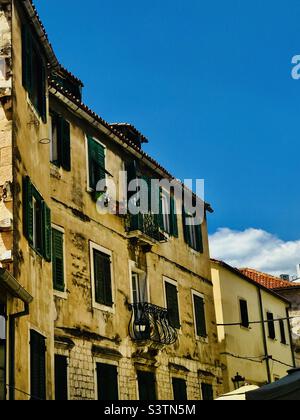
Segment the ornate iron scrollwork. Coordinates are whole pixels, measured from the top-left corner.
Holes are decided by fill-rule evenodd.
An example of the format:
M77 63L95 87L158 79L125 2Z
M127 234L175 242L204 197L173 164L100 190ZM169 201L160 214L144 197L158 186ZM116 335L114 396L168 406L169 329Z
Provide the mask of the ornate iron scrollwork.
M177 330L170 325L168 317L168 310L149 303L138 303L136 304L131 304L130 307L132 311L132 316L129 329L131 338L136 341L143 342L151 341L158 344L167 345L174 344L177 340Z

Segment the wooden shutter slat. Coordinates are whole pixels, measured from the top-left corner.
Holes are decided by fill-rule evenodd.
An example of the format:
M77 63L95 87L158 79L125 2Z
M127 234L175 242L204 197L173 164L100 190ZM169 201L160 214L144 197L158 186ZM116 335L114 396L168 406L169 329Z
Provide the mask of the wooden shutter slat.
M45 354L46 350L45 343L45 338L40 335L34 331L31 331L30 338L30 365L31 387L31 400L46 400L46 359Z
M195 316L196 324L197 336L200 337L207 337L206 319L205 314L205 306L203 298L202 298L198 296L194 295L194 304Z
M200 224L195 226L196 234L197 248L196 250L201 253L203 253L204 250L203 245L202 225Z
M171 235L174 237L178 238L178 224L176 210L176 203L175 198L172 194L170 202L171 206L171 212L170 210L171 216Z
M181 326L180 321L179 310L178 297L178 293L177 288L176 286L166 282L165 284L166 290L166 297L167 305L169 320L170 324L175 328L180 329Z

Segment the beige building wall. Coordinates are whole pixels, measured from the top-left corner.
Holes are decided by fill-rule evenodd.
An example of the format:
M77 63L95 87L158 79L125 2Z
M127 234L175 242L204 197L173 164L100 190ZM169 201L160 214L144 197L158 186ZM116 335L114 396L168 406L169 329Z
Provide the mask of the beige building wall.
M287 344L281 344L279 323L275 322L276 334L276 340L271 340L268 336L268 324L263 324L260 301L261 296L264 320L267 320L267 312L273 313L275 319L286 318L289 306L288 302L282 299L266 289L261 288L251 280L247 281L244 276L234 272L221 263L212 262L212 273L217 319L218 324L228 326L218 326L218 334L223 365L224 388L226 392L234 390L232 379L238 374L245 378L247 383L257 385L262 385L268 382L269 378L267 364L265 358L266 352L273 360L269 360L270 377L271 381L284 377L289 369L294 365L290 340L288 322L285 320L285 328ZM259 323L250 325L250 328L245 328L240 325L227 325L241 323L240 299L248 301L249 321ZM264 343L264 335L266 339L267 352Z
M222 377L209 258L207 226L206 219L202 226L205 253L200 254L190 249L184 240L181 219L178 215L179 238L174 238L163 244L154 244L151 249L145 249L127 237L123 218L113 215L100 215L87 189L87 153L86 134L93 135L107 147L107 169L118 183L119 171L124 169L124 161L134 157L109 137L106 129L97 129L61 102L55 94L48 95L48 105L71 123L71 172L66 172L50 164L50 147L44 139L49 139L51 128L49 114L46 123L41 120L30 101L22 83L22 47L21 30L24 17L18 1L1 1L0 18L0 42L12 42L12 53L8 75L1 91L0 124L0 187L5 193L0 204L1 219L13 219L11 230L1 231L0 255L5 254L5 265L19 282L33 297L28 315L16 320L15 365L15 399L30 399L30 330L34 330L46 338L46 379L47 399L54 399L54 354L68 356L69 399L97 399L96 362L104 362L118 367L120 399L137 399L137 369L155 372L158 400L173 400L172 378L177 377L187 380L189 400L202 400L201 383L212 385L215 398L223 392ZM146 273L149 286L150 302L162 308L166 307L164 292L164 278L177 282L181 324L176 343L168 346L157 346L152 343L140 344L130 338L128 332L132 314L129 307L132 300L130 265ZM29 177L51 210L53 226L63 229L65 241L65 268L66 290L64 294L53 291L52 265L37 254L29 245L23 234L23 211L22 180L25 175ZM113 289L114 306L113 311L101 310L93 303L90 254L91 242L109 251L112 255ZM204 298L208 339L196 339L192 291L200 293ZM8 309L9 314L23 311L23 303L7 295ZM144 170L151 176L156 174L145 166ZM6 299L6 295L0 290L1 298Z

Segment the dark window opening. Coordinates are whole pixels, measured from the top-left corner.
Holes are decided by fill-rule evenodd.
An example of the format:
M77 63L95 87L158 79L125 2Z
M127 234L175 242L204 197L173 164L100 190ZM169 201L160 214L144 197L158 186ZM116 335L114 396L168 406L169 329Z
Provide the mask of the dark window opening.
M52 229L52 250L53 272L53 285L54 289L61 292L65 292L64 269L64 234L56 229Z
M249 321L248 304L246 300L240 300L240 306L241 322L241 326L245 328L249 328L250 324L249 325Z
M287 344L286 333L285 328L285 324L284 320L280 320L279 323L280 327L281 339L281 343L285 345Z
M165 283L166 300L168 312L168 317L170 325L174 328L179 329L181 328L180 316L179 311L178 294L178 290L176 286L168 282Z
M60 401L67 401L68 399L68 361L67 357L58 355L55 355L55 400Z
M117 366L110 365L106 364L97 364L97 373L98 395L98 401L119 401L118 380L118 371Z
M139 371L137 373L138 380L139 398L140 401L155 401L157 400L156 391L156 381L155 374L151 372L147 372Z
M67 171L71 171L71 131L70 124L62 117L52 112L51 119L51 162L57 166L62 168Z
M275 340L276 338L276 333L275 329L274 316L273 314L268 312L267 314L268 328L269 333L269 337L271 340Z
M202 383L201 386L202 393L202 397L203 401L213 401L214 399L214 397L213 386L209 384Z
M177 378L173 378L172 381L173 387L174 401L186 401L188 400L187 395L187 385L185 380L183 379Z
M6 306L0 303L0 401L2 401L6 400L6 343L7 339L6 334Z
M46 400L46 351L45 338L36 332L31 330L30 337L30 369L31 391L31 400Z
M206 338L207 336L206 318L205 311L205 304L204 299L197 295L194 295L194 306L195 316L196 328L197 336L199 337Z

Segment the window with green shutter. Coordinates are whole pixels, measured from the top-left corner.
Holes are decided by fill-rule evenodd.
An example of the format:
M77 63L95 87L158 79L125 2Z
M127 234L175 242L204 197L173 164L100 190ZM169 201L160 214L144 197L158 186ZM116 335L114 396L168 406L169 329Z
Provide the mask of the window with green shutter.
M31 400L46 400L46 351L45 338L39 334L35 331L31 330L30 335L30 372L31 394Z
M62 232L52 228L52 250L53 272L53 286L55 290L63 292L65 291L64 266L64 235Z
M96 249L93 249L94 278L95 298L96 303L109 307L113 307L112 292L112 288L111 265L111 257L108 255L101 252Z
M119 401L118 380L118 370L117 366L107 364L103 364L97 363L97 376L98 398L99 401Z
M71 171L71 141L70 126L69 122L65 120L62 116L57 115L56 113L52 113L51 118L52 133L51 144L51 161L57 166L62 168L67 171Z
M47 102L46 97L46 89L47 77L46 64L43 59L39 46L32 33L29 25L23 25L22 32L22 61L23 85L27 92L30 99L36 110L46 124L47 118L47 111L46 106Z
M68 399L68 361L67 357L59 355L55 355L55 400L58 401L67 401Z
M105 147L92 137L88 137L88 150L89 172L89 187L94 191L96 191L98 182L106 179L106 173L107 173L105 165Z
M32 183L29 177L25 177L23 180L23 227L24 235L33 249L49 262L51 261L51 211L37 190Z
M185 241L189 246L191 248L200 253L204 252L203 242L202 227L200 224L196 225L192 223L192 218L191 214L183 210L183 221L184 235Z
M178 291L177 286L168 282L165 282L165 288L166 300L168 312L168 317L170 324L173 328L180 329L181 327L179 310L178 295Z
M276 333L275 326L274 317L273 313L268 312L267 314L268 328L269 333L269 337L271 340L275 340L276 338Z
M203 298L199 296L194 294L193 296L194 304L195 324L197 337L199 337L206 338L207 336L206 319L205 312L205 303Z
M171 195L164 190L161 189L160 196L160 208L159 221L160 227L163 231L171 236L178 237L178 230L177 219L176 204L174 195L172 193Z
M173 378L172 381L173 389L174 401L186 401L188 400L187 395L187 384L185 380L183 379L177 378Z

